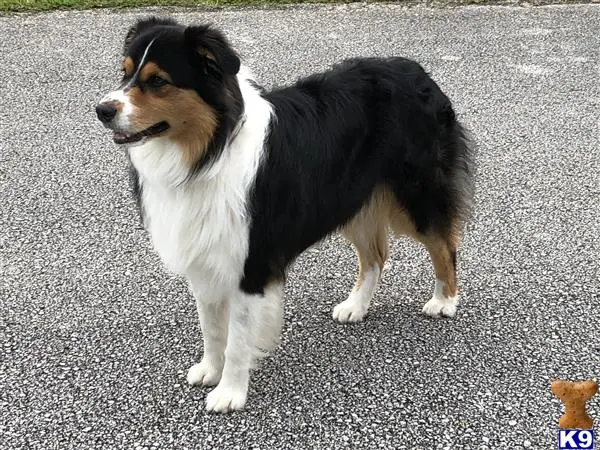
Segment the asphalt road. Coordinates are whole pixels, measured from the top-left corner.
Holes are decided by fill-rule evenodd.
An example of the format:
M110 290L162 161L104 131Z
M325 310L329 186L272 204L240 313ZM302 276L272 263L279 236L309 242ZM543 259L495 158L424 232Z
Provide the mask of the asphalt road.
M414 6L342 6L212 12L173 10L184 21L211 21L223 27L265 85L285 83L344 57L359 55L404 55L418 59L453 99L457 111L479 141L476 215L467 229L459 257L462 302L455 320L430 320L419 313L433 291L432 269L424 249L408 241L394 241L388 268L366 321L353 327L334 324L330 311L351 289L357 265L350 247L336 236L301 257L290 273L282 344L253 375L246 412L225 416L204 413L205 389L186 385L185 372L200 357L200 332L193 301L183 281L165 273L139 225L126 180L125 157L94 118L93 105L116 82L121 41L129 24L143 12L78 12L0 17L0 438L2 449L218 448L303 449L313 448L458 449L555 448L561 404L549 391L552 378L586 379L600 376L600 83L600 5L526 8L477 7L437 10ZM588 408L600 425L600 394Z

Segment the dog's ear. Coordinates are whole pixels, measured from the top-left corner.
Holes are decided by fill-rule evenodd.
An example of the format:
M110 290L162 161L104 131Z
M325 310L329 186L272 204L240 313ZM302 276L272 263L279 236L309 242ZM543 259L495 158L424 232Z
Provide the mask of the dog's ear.
M161 18L154 16L149 17L138 20L136 24L131 27L128 31L125 38L123 49L123 55L126 55L130 46L132 41L143 32L148 30L156 26L174 26L178 25L174 19L168 18Z
M195 53L206 60L210 66L215 67L223 74L233 75L237 74L240 68L240 59L227 40L223 33L209 25L202 25L200 26L190 26L185 29L184 35L186 43Z

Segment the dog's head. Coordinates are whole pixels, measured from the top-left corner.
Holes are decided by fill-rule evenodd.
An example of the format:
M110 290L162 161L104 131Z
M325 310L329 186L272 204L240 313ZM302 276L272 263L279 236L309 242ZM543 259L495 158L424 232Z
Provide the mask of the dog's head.
M118 144L138 145L152 139L164 137L180 144L185 162L192 167L211 157L211 153L218 152L242 114L243 106L236 75L240 67L240 60L222 33L209 25L185 27L170 19L152 17L138 21L127 33L123 50L122 70L123 76L120 88L107 94L96 107L97 116L104 125L113 131L113 141Z

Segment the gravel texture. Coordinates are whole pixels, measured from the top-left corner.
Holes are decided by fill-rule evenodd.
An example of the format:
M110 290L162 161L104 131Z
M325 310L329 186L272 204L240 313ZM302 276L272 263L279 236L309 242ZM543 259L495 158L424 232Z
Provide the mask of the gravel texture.
M121 42L128 25L144 11L91 11L0 17L0 425L0 447L12 449L211 448L301 449L316 448L455 449L556 448L556 429L562 406L548 388L553 377L584 379L600 376L600 116L600 6L428 8L360 5L219 11L167 10L184 21L212 21L224 28L265 86L289 82L346 56L399 54L419 59L454 101L456 109L478 140L478 179L475 217L467 228L459 258L462 302L455 320L430 320L419 313L433 289L432 268L424 249L407 240L394 240L388 268L366 321L353 327L335 324L330 317L333 306L344 299L353 283L357 264L350 246L336 236L305 253L293 267L286 290L286 316L281 346L253 374L246 411L225 416L204 413L206 390L185 384L186 369L199 358L201 340L194 304L183 281L165 272L140 225L128 189L124 156L95 119L93 105L116 81ZM600 394L589 405L590 413L600 422Z

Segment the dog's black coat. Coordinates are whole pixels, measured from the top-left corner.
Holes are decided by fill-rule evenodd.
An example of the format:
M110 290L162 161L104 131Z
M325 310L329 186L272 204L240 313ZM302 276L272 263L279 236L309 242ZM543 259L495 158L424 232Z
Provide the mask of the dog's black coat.
M266 157L258 173L250 199L251 213L250 249L241 286L245 292L259 293L271 277L282 278L288 264L308 247L337 229L354 216L369 199L376 186L391 187L400 206L408 212L420 233L432 229L443 234L448 234L452 219L463 217L467 212L471 194L470 149L463 129L456 119L451 103L417 62L401 58L375 59L348 59L328 72L311 76L290 87L266 93L265 98L273 105L275 113L266 147Z

